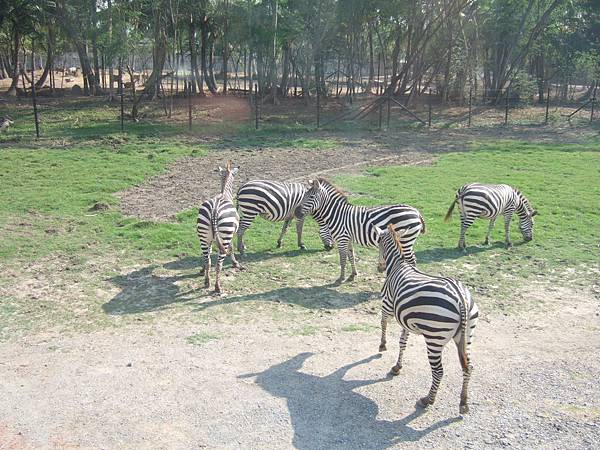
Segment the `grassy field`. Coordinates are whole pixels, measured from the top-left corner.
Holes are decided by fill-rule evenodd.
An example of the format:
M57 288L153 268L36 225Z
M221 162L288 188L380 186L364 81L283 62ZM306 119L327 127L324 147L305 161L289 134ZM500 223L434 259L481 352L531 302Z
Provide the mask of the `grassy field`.
M173 223L155 223L122 216L115 193L165 170L168 164L184 156L201 157L208 152L231 148L285 147L310 149L335 148L347 135L313 135L303 128L285 129L269 128L253 136L245 123L233 132L205 142L181 134L177 127L156 128L138 123L139 129L121 135L116 124L61 130L61 123L72 123L78 112L62 111L49 126L56 134L49 144L59 144L64 137L70 141L63 145L47 145L4 136L0 153L0 294L0 336L6 338L46 329L87 330L162 318L203 322L217 316L236 322L252 310L271 315L274 320L285 320L280 309L268 307L273 302L291 305L285 316L361 306L374 313L381 280L375 269L375 249L358 249L360 275L356 282L336 288L330 285L338 276L338 253L322 251L314 223L308 222L305 231L306 252L296 251L294 231L290 231L283 249L274 249L280 225L258 220L245 237L251 249L243 261L249 270L239 273L228 270L222 284L229 295L217 299L201 288L199 248L194 230L196 210L182 211ZM417 240L416 251L420 267L428 272L455 275L468 283L487 308L509 311L524 307L517 292L541 284L587 284L598 279L600 214L600 138L589 138L578 144L539 144L474 137L462 151L435 155L433 165L368 169L361 175L337 176L333 181L347 191L355 204L410 203L423 211L428 233ZM456 250L459 222L457 213L449 225L442 220L458 186L476 180L486 182L505 182L520 187L538 211L533 242L522 246L516 220L513 224L513 250L503 249L503 225L498 222L491 247L481 246L488 222L479 221L468 231L466 255ZM303 325L288 332L304 335L316 332L316 328ZM216 338L210 333L199 335L195 342ZM347 332L370 329L366 322ZM102 110L95 113L100 119L113 113Z

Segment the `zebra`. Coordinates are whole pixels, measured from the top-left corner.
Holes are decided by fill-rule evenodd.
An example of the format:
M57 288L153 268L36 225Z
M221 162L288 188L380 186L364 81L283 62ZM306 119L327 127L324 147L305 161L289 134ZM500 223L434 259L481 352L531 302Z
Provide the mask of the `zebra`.
M296 217L300 219L308 214L312 214L316 220L325 224L329 229L334 240L338 245L340 260L340 276L334 284L338 285L342 283L345 277L346 260L349 259L352 271L348 281L352 281L358 273L356 269L353 242L366 246L377 246L377 230L385 228L388 224L392 224L396 230L402 229L404 233L402 239L407 255L407 260L414 264L416 260L413 250L413 245L419 234L425 233L425 225L422 215L416 208L402 204L372 207L357 206L350 204L345 194L325 179L320 178L309 182L310 186L296 210Z
M307 189L303 183L282 182L262 180L255 180L245 183L239 190L237 196L238 207L241 217L237 242L239 254L243 254L246 247L243 241L243 235L258 215L271 222L284 221L283 227L277 241L277 248L281 248L284 236L294 216L294 212L302 199ZM319 223L319 233L325 249L329 250L334 246L329 230L323 223ZM302 240L303 219L299 219L296 224L298 247L304 250L306 247Z
M397 361L390 371L391 375L398 375L402 367L402 358L410 332L422 334L426 342L428 357L432 372L432 383L428 395L417 401L417 406L424 407L433 404L443 375L442 350L451 338L455 342L463 372L463 381L459 409L461 414L468 413L468 385L473 369L470 357L470 349L479 313L469 291L461 282L451 278L426 275L408 262L401 238L390 224L387 229L379 233L379 257L378 270L387 274L382 290L381 340L379 348L380 352L386 350L386 329L389 316L394 316L402 328L399 344L399 353Z
M505 229L505 243L507 248L513 247L510 238L510 221L515 212L519 217L519 226L525 242L531 241L533 237L533 217L539 213L530 206L528 199L518 190L506 184L492 185L476 183L472 183L463 186L457 191L455 199L450 206L444 220L449 222L455 205L459 204L461 219L461 228L458 248L466 252L465 233L477 217L488 218L490 222L484 244L489 246L491 233L498 215L504 215Z
M218 257L216 269L215 292L221 293L220 274L224 260L228 252L231 252L232 263L234 268L242 269L235 257L232 245L232 240L239 226L239 217L233 202L233 189L234 177L240 168L231 168L231 161L229 161L225 168L219 167L218 169L221 175L221 192L214 197L203 202L199 209L197 221L197 231L204 260L204 266L200 274L205 276L205 288L211 287L209 274L211 263L211 250L213 239L216 243L218 248Z

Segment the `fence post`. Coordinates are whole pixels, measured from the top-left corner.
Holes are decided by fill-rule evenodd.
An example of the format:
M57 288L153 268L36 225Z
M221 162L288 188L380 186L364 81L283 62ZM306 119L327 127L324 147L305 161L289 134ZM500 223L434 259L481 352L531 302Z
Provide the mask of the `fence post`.
M545 122L543 122L547 125L548 124L549 114L550 93L550 87L548 87L547 92L546 102L545 117Z
M472 104L472 85L470 85L469 97L469 101L468 120L468 127L472 126L471 125Z
M509 103L509 96L510 92L508 88L507 89L505 93L506 97L505 104L505 116L504 125L507 126L508 122Z
M191 97L192 85L191 81L187 80L187 88L188 108L188 128L190 132L192 129L192 101Z
M122 63L120 63L118 72L119 80L119 85L120 107L120 116L121 128L121 132L124 132L124 101L123 97L124 95L123 76Z
M35 72L34 49L34 40L32 37L32 47L31 60L32 66L31 85L32 101L33 105L35 125L36 132L36 136L39 140L40 135L39 130L39 124L37 106L36 98L35 81Z
M316 103L316 112L317 126L317 130L320 126L320 90L319 86L317 86L316 93L317 100Z
M259 128L259 110L258 89L258 85L259 84L255 83L254 88L254 92L255 112L255 129L258 130Z
M596 82L596 86L594 88L592 96L591 104L590 123L592 123L593 122L595 105L596 101L596 94L598 85Z
M429 89L428 108L428 127L431 127L432 115L432 91L433 90Z
M387 128L389 131L390 125L391 105L391 101L392 93L391 88L387 96Z

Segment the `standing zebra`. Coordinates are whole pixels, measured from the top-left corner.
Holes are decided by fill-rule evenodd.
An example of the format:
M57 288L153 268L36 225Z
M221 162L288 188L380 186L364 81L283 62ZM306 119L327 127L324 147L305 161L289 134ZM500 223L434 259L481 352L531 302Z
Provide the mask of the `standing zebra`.
M255 180L245 183L239 190L237 196L238 205L241 215L240 226L238 230L238 251L243 254L245 247L243 240L243 235L258 215L271 222L284 221L282 230L277 241L277 248L281 248L284 236L294 216L294 211L300 203L307 189L304 185L300 183ZM325 248L329 250L334 246L329 230L323 223L319 223L319 233ZM302 239L303 219L299 219L296 224L298 244L299 248L306 249Z
M239 217L233 202L233 189L234 175L238 172L238 168L232 168L230 160L224 169L219 167L221 175L221 192L214 197L203 202L199 209L197 221L197 231L204 259L204 266L201 272L205 277L205 287L210 287L210 279L209 274L211 263L211 250L213 239L216 243L218 248L218 257L216 271L215 292L221 293L220 274L224 259L230 250L232 263L235 268L241 268L234 255L232 244L232 240L239 226Z
M326 180L320 178L311 182L309 188L296 212L296 217L301 218L308 214L312 214L316 220L325 224L329 229L334 240L338 245L340 260L341 272L336 284L342 283L345 277L346 261L349 257L352 271L348 281L352 281L357 275L353 242L366 246L377 246L378 229L383 229L389 224L393 224L395 230L403 230L402 242L407 254L407 260L415 265L416 260L413 250L413 245L418 236L426 231L424 221L420 213L416 208L403 204L373 207L356 206L349 203L346 195Z
M503 184L497 185L492 185L473 183L462 186L457 192L454 200L444 218L447 223L451 217L455 205L459 204L461 220L461 228L458 248L466 251L465 234L476 218L480 217L490 219L490 222L484 245L489 245L491 232L499 215L504 215L505 229L505 243L508 248L512 246L510 238L510 223L513 213L518 214L520 222L519 226L525 242L531 241L533 237L533 217L538 214L530 205L526 197L518 190L508 185Z
M463 381L460 404L460 414L468 413L467 389L472 370L470 359L470 349L478 316L478 309L468 289L460 282L451 278L431 276L424 274L407 261L401 239L391 225L379 235L379 272L386 271L386 278L382 290L382 307L380 352L386 350L386 329L388 317L394 315L402 328L402 332L399 343L399 355L396 363L391 370L392 375L398 375L402 366L402 356L406 347L409 332L424 335L433 379L429 393L416 403L423 408L434 403L438 388L443 375L442 350L452 338L455 342L463 372Z

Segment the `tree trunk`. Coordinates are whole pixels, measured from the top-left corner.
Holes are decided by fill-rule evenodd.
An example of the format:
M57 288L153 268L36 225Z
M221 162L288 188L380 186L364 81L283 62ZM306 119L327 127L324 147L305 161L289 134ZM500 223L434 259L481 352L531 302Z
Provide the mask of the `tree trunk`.
M165 22L161 2L156 3L154 13L154 36L153 53L152 57L153 65L152 71L145 83L143 95L139 95L138 99L141 99L145 94L151 98L156 98L159 93L157 88L160 84L163 70L166 59L167 41Z
M201 66L204 77L207 87L212 94L216 94L217 92L215 84L209 73L207 62L207 52L209 45L209 28L208 19L205 15L201 23Z
M36 83L35 87L38 89L42 88L53 66L54 53L55 37L53 27L50 25L48 29L48 33L47 54L46 62L43 73L40 78Z
M16 96L16 88L18 83L20 70L19 69L19 54L21 38L21 34L17 26L13 24L13 48L11 68L12 72L11 76L12 80L11 84L9 88L6 93L7 96Z

